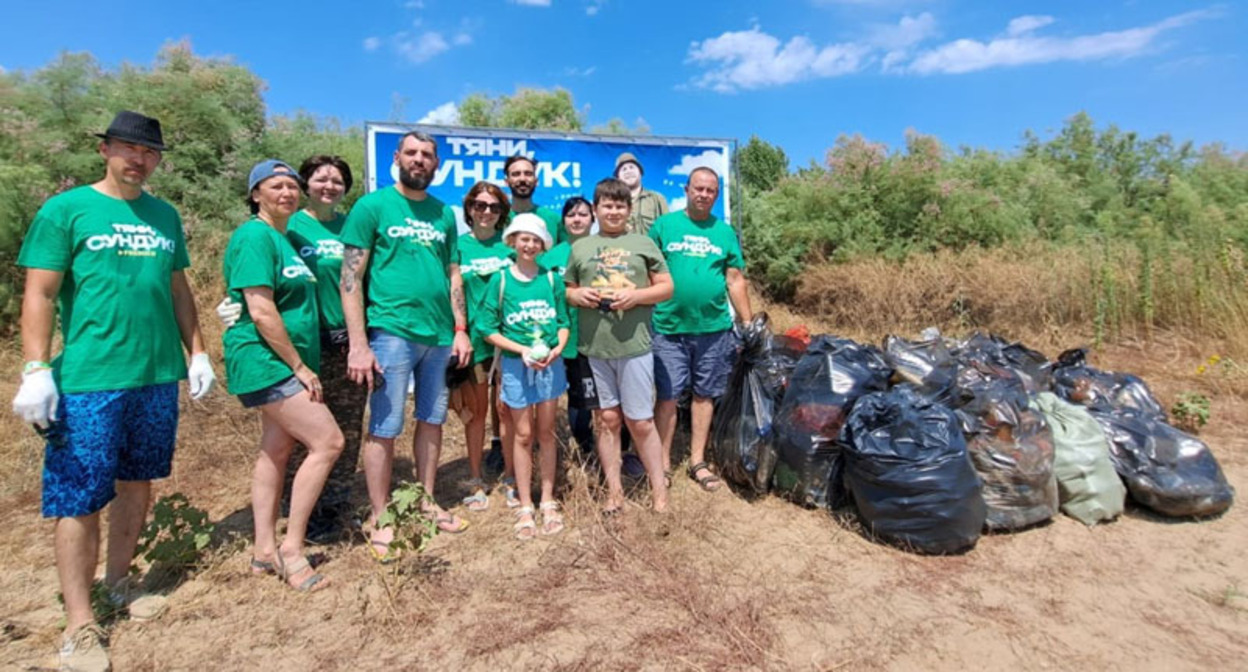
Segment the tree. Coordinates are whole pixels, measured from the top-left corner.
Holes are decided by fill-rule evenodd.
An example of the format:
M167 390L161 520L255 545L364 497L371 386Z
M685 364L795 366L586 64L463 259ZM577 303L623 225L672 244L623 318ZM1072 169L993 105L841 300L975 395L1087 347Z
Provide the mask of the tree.
M459 116L461 124L468 126L498 128L511 128L531 130L580 131L583 126L583 121L575 106L571 93L561 87L550 90L530 88L520 88L512 96L502 95L492 98L486 94L472 93L459 104Z
M739 175L745 187L755 191L768 191L774 188L780 179L788 175L788 159L782 148L762 140L756 135L752 135L750 139L738 153L737 158Z

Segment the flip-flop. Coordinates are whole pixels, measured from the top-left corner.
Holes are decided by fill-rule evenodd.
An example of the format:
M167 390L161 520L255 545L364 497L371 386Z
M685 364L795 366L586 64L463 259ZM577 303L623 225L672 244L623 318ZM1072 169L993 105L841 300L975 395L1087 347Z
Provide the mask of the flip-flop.
M278 576L284 584L298 592L305 593L315 592L328 586L325 576L319 573L314 573L296 586L289 581L292 576L306 569L310 570L311 566L306 557L302 556L290 566L286 565L279 549L275 554L275 563Z
M266 575L276 573L276 567L272 561L263 561L256 558L252 557L250 561L250 569L253 574L258 575Z
M390 543L370 539L368 545L370 551L374 558L379 564L386 565L393 563L400 559L402 555L401 549L393 548ZM379 548L384 550L379 552Z
M439 531L450 534L459 534L467 530L470 525L467 519L458 517L448 511L443 511L435 516L436 525ZM453 524L458 520L458 524Z

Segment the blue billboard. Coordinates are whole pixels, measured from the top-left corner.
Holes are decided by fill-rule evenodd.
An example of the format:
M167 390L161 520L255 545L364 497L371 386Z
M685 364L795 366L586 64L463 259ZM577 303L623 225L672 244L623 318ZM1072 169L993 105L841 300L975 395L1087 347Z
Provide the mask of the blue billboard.
M732 167L735 140L679 137L595 135L409 124L367 123L366 128L366 191L390 187L397 181L397 169L392 160L400 138L409 131L420 130L437 139L440 162L428 192L454 208L463 229L462 202L464 194L475 183L485 179L506 189L502 166L508 157L520 154L535 159L537 166L537 186L533 201L558 211L565 200L578 194L591 199L595 183L614 174L616 158L625 151L634 154L643 169L642 188L660 193L673 211L685 208L684 186L690 172L697 167L711 167L721 176L720 197L713 212L726 221L732 221Z

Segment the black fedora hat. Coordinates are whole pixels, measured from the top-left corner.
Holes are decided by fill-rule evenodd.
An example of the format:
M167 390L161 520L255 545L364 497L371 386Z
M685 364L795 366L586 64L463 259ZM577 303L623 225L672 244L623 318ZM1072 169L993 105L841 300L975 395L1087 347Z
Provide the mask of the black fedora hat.
M163 138L160 124L158 120L129 110L121 110L116 115L112 122L104 133L95 135L100 138L109 139L115 139L144 146L164 152L167 148L163 143Z

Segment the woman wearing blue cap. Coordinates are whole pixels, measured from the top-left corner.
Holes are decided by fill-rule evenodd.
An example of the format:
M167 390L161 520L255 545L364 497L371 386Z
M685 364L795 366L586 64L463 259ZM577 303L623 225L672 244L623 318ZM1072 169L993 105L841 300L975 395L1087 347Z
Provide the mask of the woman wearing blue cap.
M256 541L250 568L257 574L275 573L297 591L312 591L329 585L322 575L315 572L302 553L309 517L328 475L343 448L344 438L329 409L324 405L319 377L320 349L316 278L286 237L287 222L299 207L301 187L299 174L285 162L267 159L251 169L247 202L254 216L235 231L224 254L224 276L228 293L245 308L239 320L223 334L229 391L237 395L244 406L261 410L262 436L251 489ZM275 536L286 465L296 441L307 447L309 453L294 477L286 536L279 547Z

